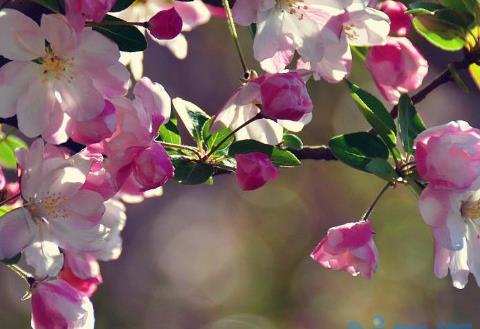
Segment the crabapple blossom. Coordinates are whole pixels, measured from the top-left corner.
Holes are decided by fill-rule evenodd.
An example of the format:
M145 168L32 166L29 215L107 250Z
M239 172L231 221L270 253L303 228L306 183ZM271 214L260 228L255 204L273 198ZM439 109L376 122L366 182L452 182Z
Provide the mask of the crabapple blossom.
M77 25L79 29L83 28L86 19L92 20L98 23L102 21L104 17L111 9L114 5L116 1L114 0L66 0L65 5L66 17L72 22Z
M423 132L416 138L415 143L416 152L415 157L417 170L421 178L430 183L430 186L441 188L456 189L463 189L469 187L480 174L480 130L473 128L465 121L455 121L440 126L432 127Z
M65 260L65 264L59 276L62 279L67 282L78 291L87 296L90 297L94 294L98 287L103 281L100 271L100 267L96 259L91 255L87 253L79 254L71 252L64 252Z
M390 29L390 34L397 36L406 36L411 28L413 18L412 15L405 13L408 9L402 2L396 1L387 0L380 3L378 9L386 13L389 17L391 22Z
M419 88L428 72L428 62L412 43L406 37L388 37L386 45L370 47L366 57L366 64L373 77L375 82L383 97L392 104L397 104L402 93L406 93L414 91Z
M267 117L256 120L235 133L236 140L253 139L266 144L276 145L282 141L284 128L291 131L297 132L303 129L304 125L309 123L312 117L311 110L311 101L297 72L286 73L268 74L252 80L238 89L216 117L212 127L216 129L227 127L235 129L262 112L268 116L270 115L279 119L275 121ZM291 118L287 121L280 118ZM266 101L266 109L264 106L263 101ZM263 107L261 111L259 104Z
M257 152L251 152L253 153L237 154L235 158L237 164L236 169L236 176L237 182L241 189L245 191L254 190L259 188L266 184L269 181L276 179L278 176L278 170L271 161L268 156L263 153Z
M68 120L85 121L93 119L102 113L105 97L117 97L125 94L129 75L125 67L118 62L119 52L117 45L102 35L90 29L85 29L79 32L75 31L64 16L57 14L43 15L39 27L33 20L16 10L4 9L0 14L0 54L11 61L0 68L0 117L5 118L17 115L19 129L30 138L41 134L43 138L52 143L61 143L68 139L65 129Z
M155 15L148 21L148 29L151 35L155 38L161 40L170 40L174 38L181 33L183 24L182 19L174 7L170 9L160 11Z
M210 20L211 14L208 8L201 0L197 0L186 2L177 1L173 2L162 0L146 0L144 1L138 1L132 6L119 13L113 13L118 17L128 21L147 21L160 11L174 8L180 16L183 22L182 32L188 32L198 26L206 23ZM172 40L159 40L154 37L152 38L157 44L167 47L178 59L182 59L186 58L188 50L188 45L186 37L181 33ZM135 52L133 53L122 53L121 61L126 65L129 65L135 79L140 79L143 74L143 52Z
M57 244L53 242L45 240L40 240L33 243L24 250L23 255L27 264L33 268L35 277L42 279L56 277L64 264L64 255L60 251Z
M1 217L0 226L0 259L12 258L35 241L52 241L62 248L83 251L95 250L102 246L109 230L104 226L99 224L105 210L103 197L98 193L91 190L82 189L93 161L80 154L67 158L60 156L46 157L46 148L41 140L37 140L32 143L30 151L22 149L18 150L17 156L21 173L21 196L24 201L23 206L10 211Z
M325 236L311 253L311 258L324 267L330 269L337 271L345 271L354 276L361 275L369 280L376 270L378 261L378 252L373 237L373 229L369 220L364 221L349 223L334 227L329 229L326 238Z
M93 307L88 297L82 295L64 280L59 279L50 281L41 281L34 284L32 288L32 295L31 299L32 309L32 329L51 329L55 328L78 329L93 329L95 320Z
M389 20L387 15L382 12L368 6L368 1L363 0L343 1L333 1L311 0L307 1L239 0L234 4L233 11L236 22L242 25L247 26L253 23L257 23L257 31L254 42L254 56L260 62L263 69L269 72L278 72L283 70L292 60L296 50L301 57L298 68L312 70L316 79L322 78L330 82L337 82L343 79L350 71L352 58L349 45L356 46L368 46L385 44L389 29Z

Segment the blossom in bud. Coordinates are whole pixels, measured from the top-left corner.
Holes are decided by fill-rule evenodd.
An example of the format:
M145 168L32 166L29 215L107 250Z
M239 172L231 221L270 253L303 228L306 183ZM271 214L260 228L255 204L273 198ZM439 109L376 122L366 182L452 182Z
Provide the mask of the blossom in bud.
M17 115L19 130L30 138L40 135L49 143L57 144L65 142L68 138L65 122L71 119L84 122L96 118L104 110L104 99L122 96L126 93L130 73L118 60L120 55L118 47L114 42L94 30L89 29L75 30L65 17L59 14L42 15L40 26L27 16L13 9L2 9L0 15L0 54L11 61L0 68L0 117L5 118Z
M78 292L70 285L65 281L60 279L51 281L42 281L37 283L33 286L31 302L32 306L32 329L39 329L66 328L71 329L94 329L94 312L92 304L89 299Z
M392 104L397 104L402 93L406 93L414 91L419 88L428 72L428 62L412 43L407 38L401 37L388 37L386 45L370 47L366 57L366 64L373 77L376 84L384 98Z
M260 88L262 104L262 113L270 118L277 119L296 121L300 120L313 111L313 105L304 81L300 75L296 72L288 72L269 75L264 76L260 83Z
M145 149L138 154L134 161L134 175L138 182L142 185L144 190L152 189L165 184L167 180L173 177L174 172L174 168L164 148L159 144L154 144L150 147Z
M257 152L251 152L253 153L237 154L235 157L237 164L236 174L237 182L241 189L246 191L258 189L264 185L269 181L276 179L278 176L278 170L271 161L268 156L263 153Z
M405 13L408 9L402 2L396 1L387 0L379 4L378 9L386 13L390 19L390 35L403 36L407 35L411 27L413 18L412 15Z
M91 255L87 253L77 253L66 251L64 252L65 262L64 267L60 273L59 277L68 283L78 291L87 296L91 297L103 280L100 271L99 265L96 259Z
M161 10L148 21L148 29L151 35L156 38L162 40L170 40L174 38L181 33L183 24L182 18L174 7L170 8L172 9Z
M328 231L327 235L316 247L311 254L311 258L324 267L330 269L337 271L345 271L354 276L361 275L366 278L370 279L372 275L376 270L378 261L378 252L373 237L373 229L369 220L359 222L349 223L331 228Z
M456 190L450 190L429 185L422 193L419 200L419 209L424 221L431 227L435 243L435 261L434 272L437 277L442 278L446 276L449 270L455 287L462 288L467 284L469 273L473 274L480 286L480 260L478 256L480 252L480 178L477 178L468 189Z
M70 120L67 125L67 133L75 142L87 145L97 143L111 136L115 130L115 108L110 101L105 100L105 105L103 111L98 116L91 120L83 121Z
M469 187L472 183L480 174L480 129L472 128L467 122L461 121L455 121L447 124L430 128L418 135L415 141L416 155L415 155L417 171L422 179L429 182L431 186L452 189L461 189Z

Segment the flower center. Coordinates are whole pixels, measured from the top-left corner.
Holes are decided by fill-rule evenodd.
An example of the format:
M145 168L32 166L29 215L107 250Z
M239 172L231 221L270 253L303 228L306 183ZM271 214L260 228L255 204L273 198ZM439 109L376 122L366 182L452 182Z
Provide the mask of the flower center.
M69 58L65 59L57 56L50 47L46 47L46 55L41 59L41 63L45 80L55 79L60 80L64 79L68 81L73 78L71 71L73 67L73 58Z
M47 192L47 195L41 200L36 200L30 199L25 206L30 212L34 218L42 218L47 220L50 218L56 218L60 217L64 219L68 218L66 210L60 206L62 202L66 201L66 198L59 193L55 193Z
M480 219L480 200L474 200L476 201L470 200L466 200L468 201L463 201L461 205L460 211L463 218L471 220Z
M283 12L287 12L292 15L296 17L300 20L304 19L304 14L307 9L308 11L308 5L307 5L301 0L277 0L277 5L282 11Z

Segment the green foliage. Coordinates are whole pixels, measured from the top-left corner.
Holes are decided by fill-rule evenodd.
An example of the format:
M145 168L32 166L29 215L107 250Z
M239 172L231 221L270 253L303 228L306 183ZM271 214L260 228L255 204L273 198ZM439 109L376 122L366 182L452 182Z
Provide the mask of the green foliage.
M175 174L174 179L178 182L185 185L196 185L204 183L209 181L212 176L214 172L214 168L210 165L205 163L196 162L188 160L182 159L172 160L175 168Z
M234 136L229 136L232 132L231 128L226 128L219 131L208 136L205 140L207 148L207 150L211 150L214 148L218 149L217 150L216 152L225 150L227 148L232 144L234 140ZM224 140L228 135L228 139Z
M176 97L172 101L175 109L178 116L183 123L187 129L189 133L197 143L201 142L203 139L204 126L211 117L200 108L196 105L192 103L181 98ZM207 134L208 130L207 126L205 134Z
M181 137L178 130L177 125L177 120L176 118L172 118L165 124L160 126L157 139L158 141L162 141L167 143L176 144L181 144Z
M381 139L367 132L359 132L350 134L340 135L333 138L329 141L329 145L334 155L341 161L354 168L374 174L388 181L392 181L397 177L394 170L388 161L389 150Z
M145 37L138 28L134 26L120 25L109 25L109 23L118 24L125 21L118 18L114 17L110 15L106 15L102 22L98 24L92 24L92 28L98 32L102 34L116 43L121 51L130 52L144 51L147 47L147 43Z
M400 99L398 104L399 110L399 117L400 137L402 141L403 149L410 154L414 154L413 144L414 146L414 141L418 134L425 130L425 125L420 117L417 112L411 100L407 94L403 94Z
M303 143L301 139L296 135L290 133L286 133L283 137L283 147L294 150L301 150L303 147Z
M266 154L276 166L283 167L295 167L301 165L300 161L294 154L289 151L278 148L271 145L261 143L257 141L253 140L241 140L243 141L238 141L232 144L229 149L228 155L233 157L237 154L242 154L256 152L260 152Z
M127 8L135 2L135 0L117 0L114 6L112 7L111 12L118 12L123 10Z
M54 12L60 12L60 10L62 7L60 4L60 2L56 0L33 0L31 1L50 10Z
M469 67L469 72L479 90L480 88L480 65L476 64L471 64Z
M0 166L10 169L16 169L17 164L16 159L15 150L19 148L28 148L25 142L19 138L13 135L6 136L0 137Z
M1 260L1 262L7 265L14 265L18 263L20 261L22 253L18 253L17 255L9 259L8 259Z

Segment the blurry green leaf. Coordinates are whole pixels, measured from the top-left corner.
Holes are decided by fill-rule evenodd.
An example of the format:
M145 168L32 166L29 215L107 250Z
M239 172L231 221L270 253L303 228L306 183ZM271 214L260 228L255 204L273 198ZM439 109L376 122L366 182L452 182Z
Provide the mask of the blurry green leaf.
M157 140L173 144L181 144L181 137L178 130L177 125L177 120L176 118L172 118L165 124L160 126L158 133L158 135Z
M469 72L471 76L479 90L480 90L480 65L476 64L471 64L469 67Z
M363 115L373 128L385 142L389 146L392 148L396 148L396 127L394 121L380 100L379 100L374 96L363 90L358 86L348 81L347 82L351 90L351 94L353 99L357 104Z
M182 121L190 135L197 141L201 141L203 136L202 135L203 128L205 124L211 117L196 105L190 102L183 99L177 97L172 100L175 109L181 121Z
M301 165L300 161L294 154L289 151L280 149L280 148L272 146L273 145L264 144L254 140L241 140L243 141L238 141L232 144L229 149L229 156L233 157L237 154L242 154L256 152L260 152L266 154L276 166L287 167L295 167Z
M414 141L418 134L426 129L424 124L421 118L418 114L411 100L407 94L403 94L400 99L398 104L399 110L399 117L400 135L402 142L403 147L405 151L411 154L414 154L414 148L413 150Z
M0 261L3 263L9 265L14 265L18 263L20 261L22 253L18 253L17 255L9 259L5 259Z
M437 47L447 51L456 51L462 49L465 45L465 37L463 31L440 20L439 20L433 16L416 16L413 21L413 25L418 33L428 40L431 43Z
M113 12L118 12L123 10L127 8L135 2L135 0L117 0L115 3L115 4L110 11Z
M445 7L439 4L425 1L417 1L410 4L409 5L410 10L408 10L408 13L415 14L428 14L433 15L437 10L444 9Z
M124 21L118 18L108 15L107 14L104 18L102 23L98 23L92 24L92 28L98 32L102 34L116 43L121 51L129 52L133 52L142 51L146 49L147 45L145 37L142 33L138 28L134 26L116 25L108 25L108 22L120 22ZM102 25L103 22L106 25Z
M284 134L283 139L283 146L288 149L299 150L301 150L303 147L303 143L301 139L297 136L293 134Z
M10 135L6 137L0 137L0 166L10 169L16 169L17 164L16 159L15 150L19 148L28 148L25 142L19 138L13 135Z
M395 172L387 160L389 155L388 147L377 137L367 132L358 132L334 137L329 141L329 145L336 158L348 165L354 168L374 174L384 179L391 181L396 177Z
M60 12L61 7L60 6L59 1L55 0L33 0L31 1L50 10L54 12Z
M253 38L254 38L257 32L257 24L253 23L249 25L249 30L252 37Z
M172 160L175 168L175 174L174 179L178 182L185 185L196 185L201 184L207 182L214 173L214 169L211 165L182 159Z

